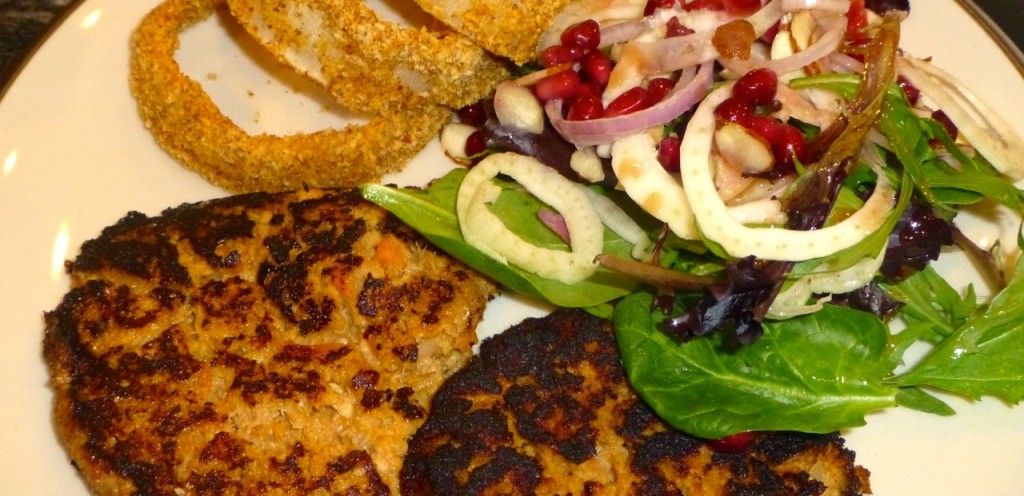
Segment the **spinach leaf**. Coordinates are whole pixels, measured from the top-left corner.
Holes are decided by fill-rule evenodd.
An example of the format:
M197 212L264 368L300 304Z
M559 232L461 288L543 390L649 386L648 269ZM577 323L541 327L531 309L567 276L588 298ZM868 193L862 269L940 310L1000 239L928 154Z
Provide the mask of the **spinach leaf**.
M1003 289L979 315L968 320L941 342L919 363L895 379L895 383L901 386L931 386L977 399L983 396L993 396L1015 404L1024 398L1024 300L1020 296L1024 290L1024 257L1018 260L1014 275L1007 287ZM973 304L967 303L968 309Z
M652 295L637 292L625 298L616 306L613 319L626 370L633 387L660 416L677 428L697 436L716 438L747 430L792 430L821 433L864 424L864 416L867 412L895 405L897 388L882 380L892 372L886 357L888 332L884 325L872 314L830 306L817 313L785 321L765 322L765 335L755 343L734 350L726 349L720 332L681 343L656 328L664 316L652 309Z
M948 416L954 415L956 412L944 402L920 389L919 388L900 388L896 394L896 399L899 406L937 415Z
M369 183L361 187L364 198L390 211L442 250L491 278L506 288L564 307L594 307L625 295L634 290L637 283L627 277L601 269L588 280L572 285L542 278L491 258L465 242L460 231L455 207L458 189L466 173L466 169L455 169L425 189L399 188ZM549 248L564 247L564 243L536 218L536 212L543 205L527 193L506 183L502 194L492 207L511 229L528 241ZM605 229L605 252L628 256L631 245L607 229Z

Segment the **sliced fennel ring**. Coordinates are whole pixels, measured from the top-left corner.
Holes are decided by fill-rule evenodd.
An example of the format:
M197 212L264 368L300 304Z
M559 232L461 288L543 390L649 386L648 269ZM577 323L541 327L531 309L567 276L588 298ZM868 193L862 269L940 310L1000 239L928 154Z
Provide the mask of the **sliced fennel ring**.
M1024 142L1014 131L1012 127L954 77L925 60L906 56L897 58L899 73L944 111L960 132L995 168L1015 181L1024 178Z
M870 283L878 272L884 260L886 250L884 246L875 257L865 257L849 267L839 270L832 270L827 260L811 274L804 275L783 289L773 301L765 317L778 320L816 312L822 308L823 304L831 299L831 295L849 293ZM824 297L816 297L815 294L828 294Z
M583 189L533 158L513 153L501 153L488 156L468 172L458 191L456 208L462 234L466 242L495 259L515 266L544 278L571 284L585 280L598 269L595 259L602 249L604 230L600 217ZM543 248L528 242L510 230L487 206L498 198L501 189L490 181L500 173L513 178L534 196L560 213L565 220L570 239L570 251Z
M681 171L683 183L700 232L707 239L721 246L724 251L734 257L754 256L762 259L784 261L800 261L824 257L856 244L883 224L887 214L893 207L895 192L884 174L879 174L873 193L859 210L837 224L816 230L804 231L773 227L755 227L744 225L732 216L716 190L710 159L716 125L713 112L718 105L731 95L732 83L720 87L707 96L695 111L681 143Z
M612 158L611 165L622 188L642 209L657 219L666 223L672 232L684 239L697 239L698 235L694 218L684 187L666 171L657 158L657 143L650 133L645 132L633 135L617 140L612 144L611 153Z

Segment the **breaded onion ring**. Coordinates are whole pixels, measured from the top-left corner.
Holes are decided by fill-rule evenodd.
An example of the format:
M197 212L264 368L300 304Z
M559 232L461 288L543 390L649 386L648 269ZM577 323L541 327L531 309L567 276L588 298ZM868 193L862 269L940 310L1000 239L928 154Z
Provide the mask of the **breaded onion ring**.
M161 146L185 166L197 172L213 183L233 192L269 191L273 192L297 189L305 185L320 187L347 187L378 180L383 174L397 170L435 136L451 116L445 107L425 105L412 111L375 116L365 125L351 125L342 130L329 129L313 133L284 136L248 134L223 114L196 81L183 74L174 57L181 32L213 14L226 0L166 0L146 16L133 34L130 71L131 89L144 122Z
M510 77L506 64L466 38L442 26L442 31L404 27L383 19L362 0L227 0L231 11L245 29L278 58L326 88L340 102L349 108L385 112L396 111L400 105L416 107L425 103L458 108L488 96L497 83Z
M536 59L538 41L556 14L569 4L571 0L415 0L423 9L455 30L491 52L510 59L520 65Z

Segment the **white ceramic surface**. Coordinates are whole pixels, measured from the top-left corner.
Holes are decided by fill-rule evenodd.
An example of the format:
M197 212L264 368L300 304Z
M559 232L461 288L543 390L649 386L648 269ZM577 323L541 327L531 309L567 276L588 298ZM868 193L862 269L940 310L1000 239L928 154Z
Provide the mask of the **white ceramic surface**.
M79 495L87 492L56 440L50 421L50 393L41 356L42 313L54 307L67 287L62 261L75 255L79 245L132 209L154 215L166 207L225 194L181 167L157 146L140 121L127 82L129 34L157 0L85 0L33 56L0 102L0 366L0 493L15 495ZM869 416L869 425L845 433L860 462L871 470L875 495L1018 495L1024 491L1024 408L1011 408L994 400L973 404L953 399L959 415L946 419L900 409ZM329 99L266 57L222 17L213 17L186 33L178 56L186 72L203 84L227 113L249 131L293 132L343 124L352 118L332 106ZM905 27L903 46L914 55L931 56L1001 112L1018 132L1024 132L1024 80L1003 53L955 0L920 0ZM481 333L488 334L543 310L529 303L504 297L489 308ZM450 167L434 143L394 180L419 185Z

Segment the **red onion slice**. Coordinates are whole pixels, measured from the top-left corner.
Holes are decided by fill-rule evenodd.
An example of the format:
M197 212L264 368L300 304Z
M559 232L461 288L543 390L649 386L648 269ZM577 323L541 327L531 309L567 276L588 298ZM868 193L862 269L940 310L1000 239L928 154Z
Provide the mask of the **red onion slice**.
M624 19L639 19L643 17L643 13L647 0L618 0L614 1L602 0L576 0L565 6L551 21L548 28L539 38L537 48L538 53L549 46L559 44L561 33L569 26L588 19L593 19L602 25Z
M833 52L826 60L828 67L832 72L850 74L859 74L863 72L864 68L862 62L848 55L838 52Z
M572 121L562 118L562 100L549 101L545 106L545 111L554 128L568 141L578 146L589 146L610 143L616 140L645 130L652 127L666 124L691 108L704 97L711 85L714 70L712 62L704 62L690 79L681 78L673 90L660 102L651 107L634 113L621 116L581 121Z
M537 211L538 218L564 242L570 245L571 241L570 234L564 217L557 212L544 208Z
M612 73L603 98L606 104L626 91L640 84L646 76L673 72L684 68L715 60L719 55L712 42L715 30L711 29L685 36L668 38L654 42L633 41L624 45L622 53ZM781 0L772 0L746 19L753 27L756 35L760 37L782 18L784 13L781 8Z
M626 42L635 38L641 35L651 26L650 17L645 17L644 19L621 22L602 27L600 47L602 48L619 43Z

